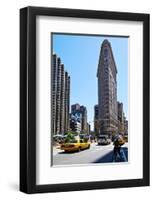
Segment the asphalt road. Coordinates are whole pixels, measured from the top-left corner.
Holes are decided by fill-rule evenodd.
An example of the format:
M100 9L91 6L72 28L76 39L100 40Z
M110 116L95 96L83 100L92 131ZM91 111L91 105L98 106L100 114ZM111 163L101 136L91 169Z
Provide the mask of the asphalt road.
M79 152L76 152L66 153L63 151L54 147L53 150L53 165L64 165L79 164L98 163L109 163L114 162L113 159L113 148L114 148L113 144L108 145L104 146L100 146L95 143L92 143L90 149L83 150ZM121 147L121 161L119 162L127 162L128 160L128 145L127 143Z

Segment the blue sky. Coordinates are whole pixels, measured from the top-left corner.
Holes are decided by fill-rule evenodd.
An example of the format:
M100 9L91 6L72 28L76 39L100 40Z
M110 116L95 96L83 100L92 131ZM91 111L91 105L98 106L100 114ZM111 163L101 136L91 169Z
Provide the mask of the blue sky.
M123 106L126 118L128 114L128 38L119 37L97 36L92 36L57 34L53 34L53 52L57 54L60 58L65 67L65 69L69 74L71 78L70 101L70 105L78 103L87 107L88 119L88 123L89 121L93 130L94 106L94 105L98 103L98 93L97 76L96 78L100 49L101 45L104 39L108 39L111 44L116 64L118 72L117 77L117 101L123 102Z

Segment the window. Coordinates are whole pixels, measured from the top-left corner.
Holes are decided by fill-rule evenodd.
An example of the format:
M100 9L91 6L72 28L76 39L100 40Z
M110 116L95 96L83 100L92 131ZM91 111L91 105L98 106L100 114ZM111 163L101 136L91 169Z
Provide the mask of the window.
M108 55L108 49L106 47L104 50L104 57L107 57Z

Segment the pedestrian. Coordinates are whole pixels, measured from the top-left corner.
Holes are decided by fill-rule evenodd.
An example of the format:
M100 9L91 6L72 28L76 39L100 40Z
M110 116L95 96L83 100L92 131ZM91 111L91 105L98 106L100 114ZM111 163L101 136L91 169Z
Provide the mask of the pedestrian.
M114 145L113 154L113 162L120 162L121 160L121 147L120 143L119 138L115 138L113 145Z

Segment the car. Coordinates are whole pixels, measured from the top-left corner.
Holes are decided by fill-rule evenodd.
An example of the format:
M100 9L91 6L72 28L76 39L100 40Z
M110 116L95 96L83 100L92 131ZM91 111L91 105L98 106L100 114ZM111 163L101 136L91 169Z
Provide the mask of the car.
M97 141L98 145L107 145L111 143L111 139L107 136L109 135L101 135L99 136Z
M86 141L82 139L73 139L69 140L69 141L62 144L61 145L60 149L66 151L64 152L68 152L79 151L85 149L89 149L90 147L90 142L88 141Z

